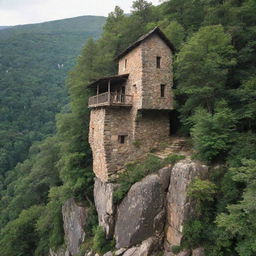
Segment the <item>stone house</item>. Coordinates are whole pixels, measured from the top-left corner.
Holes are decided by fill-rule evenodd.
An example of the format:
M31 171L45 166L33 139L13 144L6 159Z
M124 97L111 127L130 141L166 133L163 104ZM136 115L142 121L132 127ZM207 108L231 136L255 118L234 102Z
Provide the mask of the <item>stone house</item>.
M138 159L155 148L170 135L170 128L169 113L173 108L173 102L172 91L173 79L172 64L174 48L172 44L158 27L141 37L117 57L119 62L118 75L107 77L103 77L87 86L93 91L95 95L89 98L89 107L91 110L90 116L89 139L93 154L93 169L97 177L106 182L110 176L123 168L126 163Z

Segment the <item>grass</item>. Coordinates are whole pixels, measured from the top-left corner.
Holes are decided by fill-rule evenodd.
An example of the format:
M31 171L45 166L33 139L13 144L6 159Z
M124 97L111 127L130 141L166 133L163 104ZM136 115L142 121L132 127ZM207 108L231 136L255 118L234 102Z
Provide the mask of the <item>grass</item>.
M120 175L117 181L119 184L119 186L114 192L113 200L115 204L118 204L125 196L133 184L139 181L149 174L153 173L167 165L172 164L186 157L179 155L170 155L164 159L161 159L156 156L149 154L147 158L141 163L133 162L135 163L130 163L126 165L126 171L121 174Z

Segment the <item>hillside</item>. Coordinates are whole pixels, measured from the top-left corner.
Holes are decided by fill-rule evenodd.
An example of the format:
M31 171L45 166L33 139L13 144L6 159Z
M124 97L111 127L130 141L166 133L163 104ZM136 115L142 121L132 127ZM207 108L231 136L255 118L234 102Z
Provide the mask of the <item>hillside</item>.
M8 28L8 26L0 26L0 30L3 30Z
M48 22L37 24L16 26L9 29L0 31L0 88L1 92L0 109L0 145L1 149L0 156L0 174L14 167L16 163L26 158L28 149L33 141L40 140L46 136L53 133L55 116L68 101L67 92L64 81L68 72L74 64L77 56L80 52L83 45L89 37L98 38L101 33L105 18L93 16L84 16L80 17Z

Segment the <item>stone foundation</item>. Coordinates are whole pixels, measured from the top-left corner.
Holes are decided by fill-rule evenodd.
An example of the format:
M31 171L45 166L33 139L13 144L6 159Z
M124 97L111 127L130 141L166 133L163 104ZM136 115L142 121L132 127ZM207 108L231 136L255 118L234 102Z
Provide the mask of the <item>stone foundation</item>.
M126 163L138 160L139 159L149 153L152 149L157 148L162 141L169 137L169 117L167 111L163 111L151 110L136 112L129 108L99 108L91 110L91 115L89 139L93 154L93 169L97 177L103 181L108 181L109 176L123 169ZM125 136L125 140L124 143L120 143L120 136Z

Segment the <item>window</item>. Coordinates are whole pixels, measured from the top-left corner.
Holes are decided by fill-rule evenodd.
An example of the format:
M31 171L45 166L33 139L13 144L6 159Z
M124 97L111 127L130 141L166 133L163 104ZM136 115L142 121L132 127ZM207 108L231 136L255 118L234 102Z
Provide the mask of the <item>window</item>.
M162 57L158 56L156 58L156 67L159 68L160 68L161 64L161 58Z
M166 85L165 84L161 84L160 87L160 91L161 97L165 97L165 89Z
M127 59L125 59L125 70L127 67Z
M119 135L118 138L118 140L120 144L124 144L126 141L127 135Z

